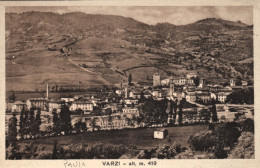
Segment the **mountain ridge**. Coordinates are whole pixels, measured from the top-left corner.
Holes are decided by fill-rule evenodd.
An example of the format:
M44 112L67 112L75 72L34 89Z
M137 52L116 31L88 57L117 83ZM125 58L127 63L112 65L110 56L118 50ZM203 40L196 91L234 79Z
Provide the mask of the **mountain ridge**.
M24 12L19 14L15 13L6 13L6 55L7 75L11 82L11 78L21 79L26 85L30 80L18 75L25 74L30 74L30 78L36 79L37 74L41 74L44 79L39 85L52 80L42 68L40 64L35 68L32 63L34 59L41 62L46 62L46 66L52 67L51 69L62 74L65 71L72 74L79 72L83 74L90 72L95 72L100 78L100 83L113 84L126 81L127 74L131 72L136 77L136 81L143 80L149 76L154 72L161 72L162 76L173 75L184 75L181 73L187 73L198 67L196 71L200 72L205 75L207 72L202 69L207 69L208 75L219 76L215 78L243 77L247 75L253 76L253 42L253 26L242 23L213 18L209 18L185 25L175 25L168 23L158 23L154 25L149 25L133 19L121 16L114 15L88 14L76 12L63 14L59 14L50 12ZM61 58L59 50L64 47L72 48L72 54L67 58ZM175 71L170 68L179 64L187 68L185 71L181 70ZM80 68L84 64L88 65L88 71L86 72ZM51 63L47 64L49 58L53 59L57 67ZM69 63L68 69L61 67ZM96 76L89 73L91 80ZM140 69L130 68L132 67L140 67ZM159 66L164 62L165 66ZM146 71L140 74L140 70ZM59 83L58 79L53 83ZM71 81L60 81L64 83ZM99 62L94 64L93 61ZM126 76L121 76L125 73Z

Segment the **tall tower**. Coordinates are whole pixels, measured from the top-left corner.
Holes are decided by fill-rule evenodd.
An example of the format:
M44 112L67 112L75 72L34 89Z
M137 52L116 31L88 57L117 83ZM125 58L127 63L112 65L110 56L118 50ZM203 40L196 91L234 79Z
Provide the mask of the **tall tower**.
M129 96L129 92L128 87L125 87L124 91L125 93L125 98L128 98Z
M231 80L230 78L230 86L233 87L231 86L236 86L236 81L233 77Z
M47 100L49 95L49 90L48 83L47 83L46 96Z
M170 93L169 91L170 96L172 96L174 92L174 83L172 77L170 80Z
M202 88L204 87L205 83L205 79L203 78L201 78L199 83L199 87Z
M160 84L160 74L159 73L155 73L153 76L153 86L159 86Z

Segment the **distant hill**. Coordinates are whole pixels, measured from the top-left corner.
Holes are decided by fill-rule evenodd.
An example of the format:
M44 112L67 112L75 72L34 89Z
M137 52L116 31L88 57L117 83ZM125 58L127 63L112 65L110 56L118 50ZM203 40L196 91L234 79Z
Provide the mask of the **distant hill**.
M204 19L191 24L178 26L167 23L159 23L155 25L148 25L140 22L133 19L120 16L108 15L93 15L75 12L75 13L58 14L47 12L25 12L20 14L12 13L6 13L6 65L7 69L6 74L9 89L20 90L28 90L42 88L46 83L61 84L70 84L79 85L79 83L87 85L100 85L119 84L127 81L127 75L131 72L133 75L133 80L137 82L145 80L152 77L152 73L157 72L161 73L163 78L169 75L178 76L182 76L189 72L195 71L201 75L213 79L226 79L230 77L246 78L253 75L253 27L240 22L235 22L212 18ZM65 58L61 56L60 49L64 47L72 49L71 55Z

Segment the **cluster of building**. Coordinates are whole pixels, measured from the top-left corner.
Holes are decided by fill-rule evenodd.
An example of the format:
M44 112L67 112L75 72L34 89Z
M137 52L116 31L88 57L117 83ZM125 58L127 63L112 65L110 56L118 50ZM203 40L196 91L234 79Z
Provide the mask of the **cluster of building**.
M230 79L230 85L224 87L223 85L219 84L214 85L212 84L206 84L206 82L204 78L200 78L199 80L199 84L197 87L195 84L195 80L197 77L197 75L193 73L187 74L186 77L175 78L171 77L161 80L160 78L160 74L157 73L153 75L153 85L154 87L159 86L169 86L168 91L166 95L164 94L163 93L164 88L155 90L152 91L153 96L158 97L165 97L165 95L167 99L173 100L178 99L178 100L185 99L189 102L209 103L210 101L214 100L219 103L225 103L228 95L237 90L246 88L248 83L246 82L248 81L242 81L242 85L237 87L236 83L236 79Z
M30 98L24 102L18 101L11 103L7 103L6 111L20 113L24 108L27 109L33 108L42 110L42 114L46 119L46 125L51 124L52 112L55 108L59 114L63 105L67 105L72 113L72 124L80 120L86 122L89 128L94 119L100 129L124 128L131 125L133 126L137 126L135 122L131 124L131 119L139 116L141 107L140 99L143 98L158 100L166 99L176 101L184 99L188 102L195 104L208 103L213 100L217 101L220 103L225 103L228 95L232 93L234 90L246 88L247 86L246 82L241 86L236 86L236 79L230 79L230 86L224 87L220 85L215 85L207 84L204 78L199 79L199 85L195 86L195 78L197 78L197 74L187 74L186 77L176 78L171 77L161 80L160 74L156 73L153 76L153 86L143 85L138 85L138 84L131 86L127 85L121 88L114 90L107 91L98 95L97 93L89 93L72 97L73 98L50 99L48 95L48 84L47 89L46 98Z

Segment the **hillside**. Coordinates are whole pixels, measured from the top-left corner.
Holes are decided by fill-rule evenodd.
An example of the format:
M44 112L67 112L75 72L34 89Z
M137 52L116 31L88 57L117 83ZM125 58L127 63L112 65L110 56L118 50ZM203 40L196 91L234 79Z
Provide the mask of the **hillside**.
M239 77L243 78L253 76L253 27L239 22L235 22L212 18L203 20L187 25L178 26L167 23L159 23L155 25L148 25L137 21L131 18L126 18L121 16L105 15L92 15L81 13L69 13L61 15L53 13L43 12L25 12L20 14L10 13L6 13L6 74L7 90L27 90L44 89L44 85L48 82L52 85L56 84L81 86L112 85L127 81L127 75L131 73L135 82L151 79L154 72L159 72L164 79L167 75L182 76L189 72L196 72L201 76L210 78L214 81L219 80L224 81L230 77ZM64 47L72 50L67 54L62 56L61 49Z

